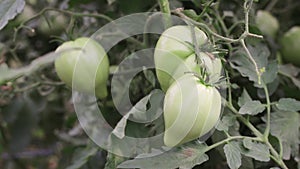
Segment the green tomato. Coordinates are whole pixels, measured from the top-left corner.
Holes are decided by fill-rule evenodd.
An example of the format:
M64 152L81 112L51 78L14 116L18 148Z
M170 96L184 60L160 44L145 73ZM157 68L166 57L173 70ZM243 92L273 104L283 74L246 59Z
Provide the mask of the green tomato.
M66 22L68 22L65 16L60 13L59 13L55 11L51 11L46 17L47 17L47 21L45 17L40 18L40 21L38 29L39 32L45 35L60 35L63 31L68 23Z
M97 98L105 98L107 95L107 88L106 83L108 79L109 73L109 61L105 51L102 46L95 41L89 38L83 37L75 40L66 42L57 48L56 52L59 56L55 61L55 68L59 78L69 86L78 91L93 94L95 90Z
M28 5L25 5L21 13L18 14L13 20L9 21L8 25L6 27L9 29L15 29L15 27L17 27L23 22L33 17L36 13L32 7Z
M200 82L198 78L191 74L186 74L174 82L169 88L166 93L164 100L164 116L165 126L164 141L165 145L169 147L173 147L193 140L198 138L208 133L215 126L218 121L220 115L221 109L221 98L220 94L216 88L209 86L204 85Z
M294 64L295 65L299 67L300 67L300 46L299 48L300 40L300 26L296 26L292 28L284 34L280 41L281 47L281 52L283 60L283 61Z
M256 15L256 23L258 27L264 36L265 35L270 36L270 37L275 38L277 33L279 29L279 23L277 19L269 12L267 11L259 10Z
M166 92L168 88L174 81L174 80L179 78L187 72L191 72L200 73L200 67L196 61L195 51L192 45L193 41L191 27L187 26L179 25L181 26L174 26L168 29L162 34L157 43L154 54L154 58L156 70L156 73L162 89ZM206 66L208 74L210 79L217 78L220 76L222 66L220 58L211 59L206 53L200 51L200 56L202 60ZM195 36L197 40L199 47L204 44L208 41L207 37L204 32L197 28L194 28L195 32Z
M15 20L17 24L23 23L22 22L27 20L33 17L35 14L36 13L31 6L27 5L25 5L23 10L16 18L16 20Z

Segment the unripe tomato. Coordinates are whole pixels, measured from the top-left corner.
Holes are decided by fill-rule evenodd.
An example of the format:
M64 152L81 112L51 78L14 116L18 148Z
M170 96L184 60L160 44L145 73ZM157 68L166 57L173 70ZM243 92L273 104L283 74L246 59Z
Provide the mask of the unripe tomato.
M279 29L279 23L277 19L269 12L267 11L259 10L256 15L256 23L258 27L263 35L267 35L273 38L275 38L277 33Z
M154 54L154 58L158 80L162 88L165 92L174 81L174 79L177 79L182 76L187 72L193 72L200 73L200 66L197 64L196 59L195 51L193 45L193 40L192 36L191 27L182 25L178 26L174 26L168 29L162 34L157 43ZM200 56L206 66L208 74L210 74L210 78L216 77L220 76L222 66L219 58L211 59L207 54L200 50ZM207 37L204 32L197 28L194 28L195 32L195 36L199 45L198 48L200 47L208 41Z
M281 52L283 60L283 61L288 62L300 67L300 46L299 48L300 40L300 26L296 26L292 28L284 34L280 41L281 47Z
M107 95L107 89L106 84L109 74L109 61L105 51L102 46L95 41L89 38L82 37L75 40L66 42L57 48L56 52L60 55L55 61L55 68L57 73L61 80L65 82L69 86L78 91L87 93L92 94L96 91L96 96L100 98L105 98Z
M191 74L186 74L175 81L169 88L166 93L164 100L164 117L165 125L164 142L166 146L173 147L180 144L185 143L200 137L204 135L210 131L214 127L218 121L220 115L221 109L221 98L220 94L216 88L202 84L198 78Z
M6 29L15 29L13 28L17 27L23 22L33 17L36 13L32 7L28 5L25 5L21 13L18 14L15 18L16 19L11 20L6 27L8 28Z
M45 35L60 35L63 31L68 23L68 22L65 16L62 14L58 12L54 11L50 11L46 17L47 17L47 20L43 17L40 18L40 21L38 29L39 32ZM48 23L47 21L48 19Z
M31 6L27 5L25 5L23 11L17 16L15 21L16 21L17 24L23 23L22 22L27 20L31 18L35 15L36 12L33 10Z

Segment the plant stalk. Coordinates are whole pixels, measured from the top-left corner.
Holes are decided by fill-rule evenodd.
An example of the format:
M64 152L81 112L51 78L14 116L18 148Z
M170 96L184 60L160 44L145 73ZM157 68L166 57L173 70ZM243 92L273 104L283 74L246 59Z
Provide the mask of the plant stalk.
M169 5L169 1L167 0L158 0L159 5L162 12L164 16L163 15L164 21L165 22L164 25L166 30L167 28L171 27L172 23L171 16L171 11Z

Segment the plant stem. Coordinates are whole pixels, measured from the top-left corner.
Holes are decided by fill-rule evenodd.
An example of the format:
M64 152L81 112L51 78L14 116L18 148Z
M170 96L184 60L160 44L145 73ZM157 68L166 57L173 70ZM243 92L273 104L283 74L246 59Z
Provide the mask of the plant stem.
M265 9L265 10L270 11L272 10L278 1L279 0L272 0L274 1L270 1L268 5Z
M288 168L283 161L281 155L277 153L277 152L271 144L268 139L266 139L264 135L259 132L249 121L242 116L240 115L238 115L238 111L229 103L226 104L226 105L233 113L237 114L238 119L246 125L253 133L258 138L257 141L260 141L266 144L269 148L273 157L272 159L281 167L284 169L288 169Z
M202 63L202 61L200 55L199 45L197 40L195 31L195 27L194 25L190 25L191 35L192 33L192 39L194 46L195 53L196 57L195 59L197 63L197 64L201 65ZM204 77L202 76L204 75L200 74L201 77Z
M23 21L15 30L13 38L13 42L17 41L16 40L17 35L20 30L25 27L25 28L29 29L28 28L25 24L39 17L45 13L49 11L55 11L63 13L69 15L73 17L93 17L102 19L106 20L110 22L113 22L113 19L103 14L97 14L85 13L81 13L64 10L62 10L54 8L45 8L39 12L35 15L27 20ZM127 40L135 44L141 48L145 48L145 45L141 42L132 37L128 37Z
M221 26L222 29L225 34L226 37L229 37L229 31L225 23L224 24L224 20L221 16L218 10L217 9L213 11L215 11L215 16ZM232 51L232 46L229 42L229 44L227 44L227 46L230 52Z
M63 10L58 9L54 8L45 8L43 9L35 15L27 20L23 21L17 28L15 28L14 36L13 37L13 41L15 42L18 31L24 27L26 27L25 23L26 24L31 21L39 17L48 11L55 11L63 13L68 15L75 16L79 16L84 17L82 16L94 17L104 19L108 21L112 21L114 20L105 15L101 14L97 14L83 13L74 12Z
M201 28L205 30L210 34L224 41L231 43L235 43L239 41L239 39L233 39L225 37L216 33L209 28L206 24L194 21L194 20L188 17L179 10L175 10L174 13L175 13L181 17L182 18Z
M243 40L242 38L240 42L246 52L246 53L253 64L255 68L256 73L258 78L258 84L261 84L261 74L259 70L258 66L252 55L248 49L245 43L244 38Z
M193 24L197 26L198 26L203 29L210 34L228 43L237 43L244 39L248 36L252 36L253 37L262 39L263 37L264 36L253 34L248 32L244 32L239 38L235 39L229 38L221 35L213 31L204 23L202 23L195 21L187 16L183 13L182 14L182 9L177 9L172 12L176 14L178 14L177 15Z
M158 0L159 5L162 12L166 14L170 15L171 13L169 6L169 1L167 0Z
M245 0L244 4L245 20L245 35L248 36L258 37L260 35L251 34L249 31L249 13L252 6L253 0ZM261 84L261 74L258 68L258 66L252 55L249 51L248 48L247 49L244 39L246 38L242 39L241 38L240 43L241 43L249 58L253 64L254 64L256 73L258 78L258 84Z
M159 5L161 10L164 14L165 28L169 28L172 24L171 15L171 13L169 5L169 1L167 0L158 0Z
M215 0L212 0L208 2L207 5L206 4L202 11L198 16L197 20L201 18L207 11L207 10L211 5L214 1Z
M253 0L245 0L244 5L245 19L245 32L249 33L249 12L252 6Z
M20 89L16 89L15 88L14 93L24 92L30 90L39 86L40 84L41 83L37 82L35 83L34 83L25 87L24 87Z
M233 137L229 137L225 139L211 145L207 147L206 151L204 152L206 152L219 146L229 142L233 140L242 139L248 138L252 140L257 140L257 138L255 137L239 136L231 136Z
M225 69L225 73L228 86L228 103L230 107L233 107L232 102L232 96L231 91L232 93L231 87L231 83L229 77L228 71L226 70Z
M270 117L271 109L270 105L271 105L270 101L269 94L268 90L267 85L264 84L263 86L266 98L267 110L267 115L266 128L264 134L265 139L267 139L269 135L270 131Z
M271 104L269 96L269 92L267 87L268 86L264 84L263 86L266 97L267 107L267 115L266 128L264 134L265 143L269 146L270 150L274 157L273 160L277 162L277 164L281 166L282 168L287 169L287 167L283 161L282 158L282 144L280 140L279 141L280 149L280 153L278 154L276 150L274 148L270 143L268 139L268 138L270 131L270 120L271 108Z
M265 141L265 142L267 146L271 149L270 150L274 157L273 159L280 167L284 169L288 169L288 168L285 164L280 156L268 140Z
M237 110L232 106L232 103L227 102L226 105L233 113L235 113L239 120L245 124L253 133L256 136L260 138L261 138L262 141L263 139L263 134L260 133L259 130L256 129L255 126L252 125L246 118L239 114Z

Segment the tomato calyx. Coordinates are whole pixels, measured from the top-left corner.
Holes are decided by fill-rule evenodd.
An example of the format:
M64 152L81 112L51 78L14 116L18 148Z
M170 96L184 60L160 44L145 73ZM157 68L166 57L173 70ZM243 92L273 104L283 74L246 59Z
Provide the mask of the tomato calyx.
M209 76L208 72L207 72L204 67L204 73L202 75L197 72L184 72L184 74L191 74L197 78L198 78L198 82L207 87L212 87L219 88L223 81L224 82L226 80L223 76L219 76L221 77L216 81L214 82L210 82Z
M196 72L186 72L183 74L191 74L197 78L198 78L198 82L207 87L213 87L214 85L209 83L206 77L208 76L206 76L204 77L200 75Z

